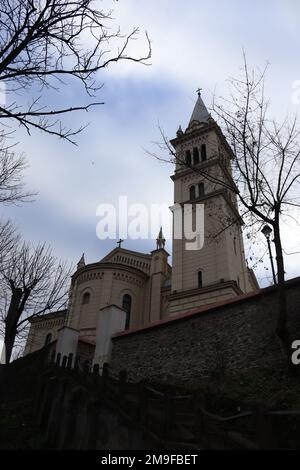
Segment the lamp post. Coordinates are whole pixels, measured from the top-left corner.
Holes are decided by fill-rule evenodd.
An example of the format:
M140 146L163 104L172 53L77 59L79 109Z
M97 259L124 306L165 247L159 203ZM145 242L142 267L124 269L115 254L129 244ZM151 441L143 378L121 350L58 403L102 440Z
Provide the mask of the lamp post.
M273 277L274 284L276 285L277 283L274 267L273 259L272 254L270 240L270 236L272 232L272 230L270 226L269 225L265 225L262 229L261 231L267 240L269 254L271 265Z

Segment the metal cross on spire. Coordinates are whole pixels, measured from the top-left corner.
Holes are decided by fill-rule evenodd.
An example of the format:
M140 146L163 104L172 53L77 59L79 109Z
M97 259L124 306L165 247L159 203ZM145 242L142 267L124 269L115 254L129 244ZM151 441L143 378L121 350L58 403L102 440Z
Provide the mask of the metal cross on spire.
M124 240L120 238L117 242L118 247L121 248L121 244L125 241Z
M196 91L199 97L201 94L202 88L198 88Z

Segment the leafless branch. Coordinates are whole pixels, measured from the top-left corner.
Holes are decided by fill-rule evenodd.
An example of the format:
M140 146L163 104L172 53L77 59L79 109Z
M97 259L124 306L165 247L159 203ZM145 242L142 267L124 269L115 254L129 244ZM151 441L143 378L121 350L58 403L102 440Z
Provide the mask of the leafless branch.
M129 50L131 45L139 36L139 29L135 28L126 35L122 34L119 27L113 28L112 12L97 8L97 3L93 0L70 1L66 0L2 0L0 6L0 79L5 88L6 104L0 107L0 119L4 122L13 122L25 128L29 132L32 127L75 143L73 137L83 130L84 126L76 130L66 129L60 120L56 121L53 117L80 110L88 111L91 106L103 104L103 102L93 102L63 107L59 109L49 109L47 105L40 108L36 99L30 104L16 104L16 94L28 94L28 90L59 90L73 79L81 84L88 97L93 97L101 88L103 84L98 82L98 72L109 67L118 62L127 61L148 65L151 54L151 43L146 31L146 44L145 53L139 56L131 55Z

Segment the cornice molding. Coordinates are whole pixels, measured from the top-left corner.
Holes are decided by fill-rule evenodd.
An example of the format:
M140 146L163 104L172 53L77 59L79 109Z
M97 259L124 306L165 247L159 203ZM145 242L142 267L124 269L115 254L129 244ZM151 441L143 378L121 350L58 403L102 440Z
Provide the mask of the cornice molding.
M231 280L232 281L227 281L221 282L200 288L178 291L175 293L171 293L169 297L169 300L175 300L183 298L191 297L191 296L204 294L213 292L217 290L222 290L226 289L231 288L235 291L237 295L240 295L244 293L242 291L239 287L235 281Z
M71 276L72 282L73 285L75 282L82 274L97 271L99 272L103 270L120 271L124 271L138 276L145 280L149 279L149 275L143 271L137 268L119 263L113 262L99 262L90 264L83 267L78 270Z

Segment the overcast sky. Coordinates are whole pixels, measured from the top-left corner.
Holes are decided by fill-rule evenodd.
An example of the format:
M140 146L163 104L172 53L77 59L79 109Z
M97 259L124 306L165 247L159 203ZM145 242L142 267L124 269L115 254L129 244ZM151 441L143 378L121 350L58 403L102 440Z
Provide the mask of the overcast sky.
M100 241L96 236L96 207L102 203L116 203L120 195L128 195L129 203L162 204L172 205L173 187L170 178L172 167L158 162L147 155L143 148L151 148L151 142L159 139L158 121L170 139L174 137L179 124L186 128L193 109L197 87L202 87L202 97L208 105L214 89L222 95L226 87L226 78L238 74L242 63L242 48L246 50L249 64L263 67L266 61L270 62L267 93L271 96L273 114L281 117L287 112L297 112L300 105L292 104L292 83L300 78L299 59L300 41L299 28L300 2L296 0L271 0L244 2L236 0L214 1L190 0L186 2L172 0L121 0L117 3L104 1L102 6L113 5L115 21L126 34L136 25L141 29L140 39L134 42L132 52L138 54L148 47L142 33L147 30L152 42L152 65L148 67L132 63L116 64L97 77L105 83L97 98L106 104L86 113L74 115L65 120L73 125L89 122L89 127L77 139L78 147L37 132L28 137L24 131L18 131L19 150L26 153L30 166L26 174L27 187L40 191L34 203L21 206L1 208L2 214L14 220L27 240L49 242L58 256L76 263L84 251L87 262L97 261L117 245L113 240ZM87 103L87 99L80 86L73 83L60 94L52 92L45 96L45 103L73 104ZM296 223L284 229L286 250L300 252L299 233ZM123 243L125 248L148 252L156 246L154 241L136 240ZM285 257L288 277L299 275L299 255ZM261 279L266 275L262 269L256 273ZM171 247L169 242L167 248L171 253Z

